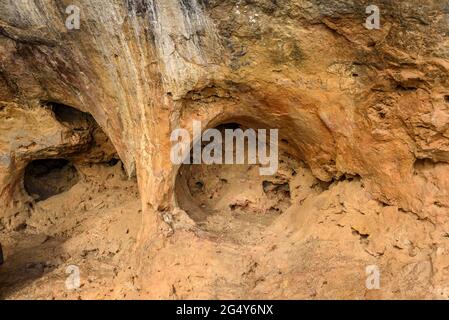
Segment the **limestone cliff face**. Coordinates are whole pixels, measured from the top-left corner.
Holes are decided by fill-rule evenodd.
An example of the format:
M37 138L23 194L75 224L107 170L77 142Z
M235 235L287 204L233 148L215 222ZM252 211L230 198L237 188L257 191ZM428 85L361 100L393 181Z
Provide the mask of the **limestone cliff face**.
M363 25L367 16L365 9L373 1L233 0L50 0L28 1L0 0L0 199L4 217L16 214L27 197L21 182L24 168L32 160L50 157L60 157L81 152L88 139L59 123L47 104L62 104L90 114L111 140L129 175L137 177L143 208L143 221L137 244L136 274L152 286L157 280L148 264L156 239L171 235L174 228L178 243L183 237L212 256L215 245L203 243L183 228L177 231L170 221L179 210L175 192L176 177L179 167L170 164L170 132L177 127L191 128L192 119L201 120L205 128L215 127L223 123L236 122L246 126L278 128L290 154L307 165L316 181L331 183L350 177L359 179L363 189L379 207L413 216L430 228L443 232L448 216L449 198L449 4L445 1L378 1L381 17L381 29L369 30ZM211 263L220 275L206 274L206 288L221 279L228 284L238 282L225 266L220 266L216 256ZM81 8L80 30L67 30L65 8L72 4ZM209 292L208 296L241 297L230 284L225 295ZM176 247L184 262L189 261L188 248ZM258 297L265 297L270 284L251 293ZM386 226L388 219L360 223ZM369 232L381 238L386 235L377 229ZM165 283L176 282L167 273ZM194 265L191 272L199 272L199 265ZM282 285L273 280L272 286Z

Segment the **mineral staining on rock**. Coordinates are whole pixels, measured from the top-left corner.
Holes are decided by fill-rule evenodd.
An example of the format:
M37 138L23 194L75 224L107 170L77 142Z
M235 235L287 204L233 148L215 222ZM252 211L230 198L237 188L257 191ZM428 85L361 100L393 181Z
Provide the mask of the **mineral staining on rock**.
M369 1L337 1L207 0L125 0L29 1L1 1L0 7L0 236L6 263L0 268L0 293L1 297L94 298L448 298L449 166L449 9L443 1L379 1L380 28L365 28ZM282 146L279 174L268 179L254 174L256 167L180 166L170 163L170 133L177 128L189 128L193 120L202 122L205 129L233 123L250 128L278 128ZM60 279L67 265L79 265L84 289L68 293ZM377 265L382 278L379 290L366 288L366 266ZM67 6L80 7L80 28L66 29ZM45 177L45 195L39 195L39 172Z

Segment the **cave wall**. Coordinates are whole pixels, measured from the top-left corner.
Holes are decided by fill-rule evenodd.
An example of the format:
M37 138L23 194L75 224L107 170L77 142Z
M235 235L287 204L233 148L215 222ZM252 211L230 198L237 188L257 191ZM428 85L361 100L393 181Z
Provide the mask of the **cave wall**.
M424 207L436 202L445 207L449 206L445 177L449 155L449 76L449 7L444 1L379 1L382 27L378 30L368 30L363 26L369 1L314 1L292 0L280 2L270 0L226 1L131 0L25 1L4 0L0 4L0 91L1 180L2 207L12 203L21 172L28 161L44 150L55 147L66 150L79 147L79 140L60 138L64 131L41 107L48 102L64 104L91 114L112 141L130 176L137 176L144 212L140 243L144 248L146 239L158 230L167 230L159 215L168 213L175 205L173 193L177 167L170 163L170 132L177 127L191 128L192 119L201 120L205 128L238 118L279 128L282 136L289 140L297 156L310 167L315 177L323 181L332 181L345 175L360 176L366 188L380 201L415 213L422 218L435 219ZM65 8L73 3L81 8L81 30L67 30ZM426 179L415 175L425 161L442 164L439 168L444 174L428 171ZM21 144L14 129L19 127L24 134ZM28 156L21 154L25 145Z

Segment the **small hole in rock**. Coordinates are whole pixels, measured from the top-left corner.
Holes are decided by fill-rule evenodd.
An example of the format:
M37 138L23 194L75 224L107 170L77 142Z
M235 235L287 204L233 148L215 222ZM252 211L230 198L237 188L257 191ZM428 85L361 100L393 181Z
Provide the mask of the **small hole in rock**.
M79 175L76 169L71 162L65 159L45 159L41 160L36 160L29 163L25 170L24 179L24 185L26 192L37 201L43 201L53 196L70 190L79 180Z
M202 189L204 187L204 183L200 181L196 182L195 186L199 189Z
M404 91L404 92L408 91L412 92L417 90L417 88L413 86L409 86L401 84L397 84L396 86L396 90L399 91Z
M112 158L109 162L108 160L108 165L112 167L116 165L120 160L116 158Z

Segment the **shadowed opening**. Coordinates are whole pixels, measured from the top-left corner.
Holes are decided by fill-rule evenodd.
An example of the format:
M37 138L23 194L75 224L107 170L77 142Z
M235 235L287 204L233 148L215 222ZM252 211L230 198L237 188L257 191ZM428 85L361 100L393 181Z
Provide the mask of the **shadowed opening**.
M97 124L90 114L80 111L72 107L67 106L62 104L54 103L50 103L51 109L55 115L55 118L61 123L69 127L73 130L87 130L92 126Z
M228 236L235 240L240 237L240 233L248 234L262 229L271 224L274 220L291 206L290 181L295 175L298 164L295 159L282 151L289 143L284 139L279 139L278 171L272 175L261 175L259 170L261 166L259 162L255 164L248 164L247 160L248 150L248 144L245 138L245 164L184 164L180 167L176 181L176 198L179 207L185 211L199 226L208 231ZM225 137L224 130L229 129L249 129L246 125L234 122L221 124L216 127L222 134L224 144ZM234 157L236 150L236 146L234 142ZM208 142L202 144L203 148Z
M43 201L55 195L60 194L69 190L79 181L79 173L70 161L63 159L45 159L43 160L36 160L29 163L25 170L24 181L24 186L27 193L37 201Z

